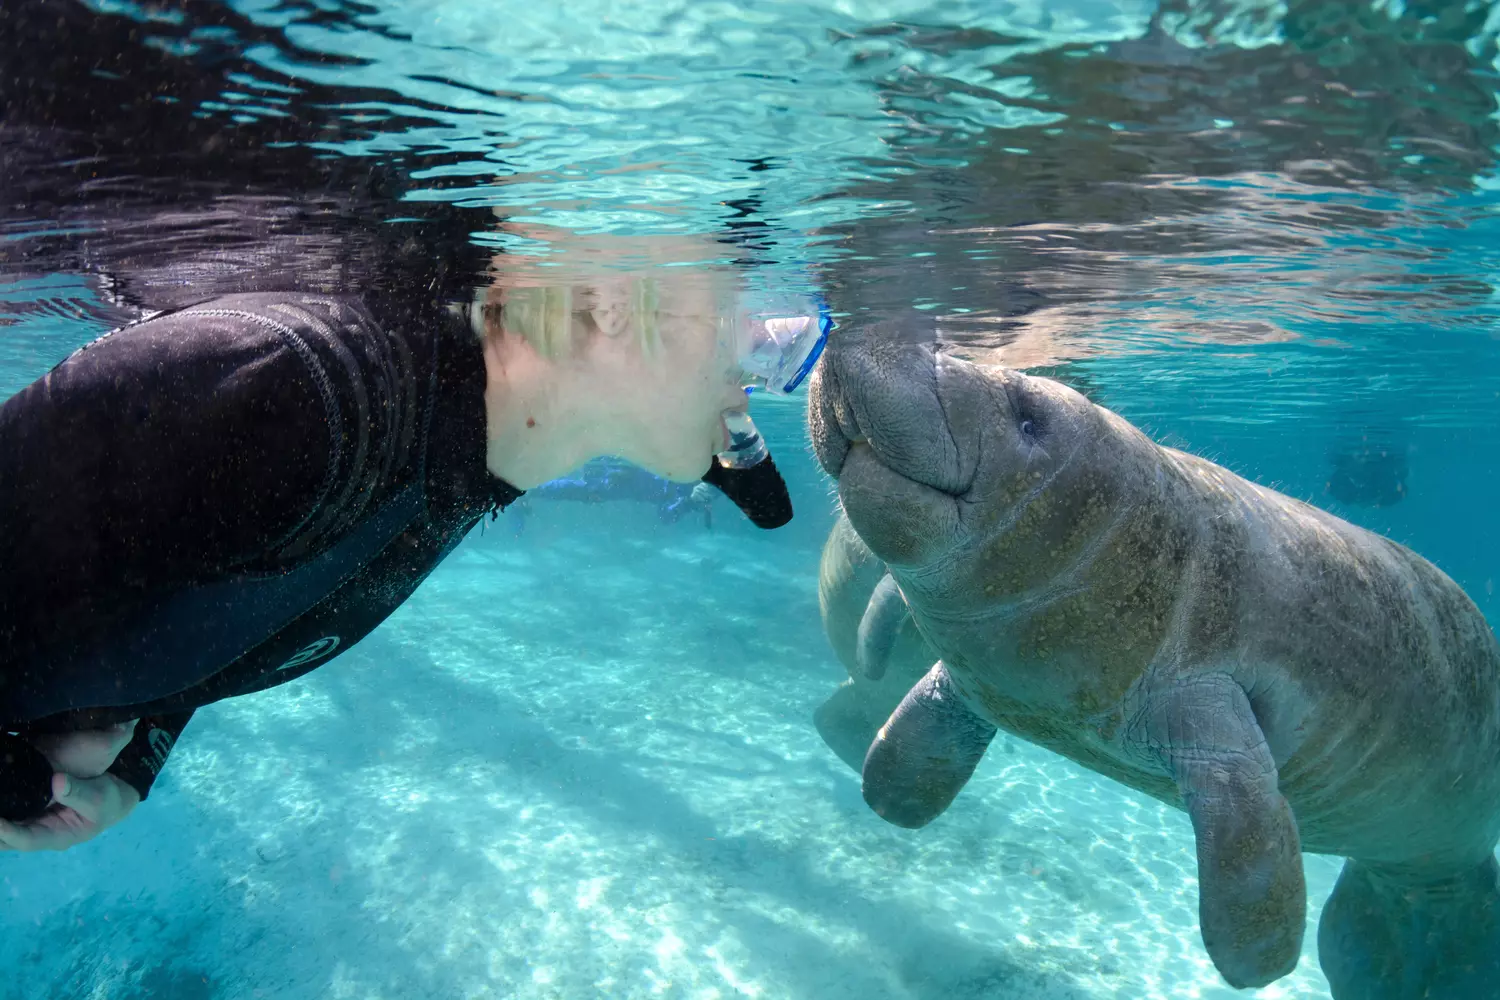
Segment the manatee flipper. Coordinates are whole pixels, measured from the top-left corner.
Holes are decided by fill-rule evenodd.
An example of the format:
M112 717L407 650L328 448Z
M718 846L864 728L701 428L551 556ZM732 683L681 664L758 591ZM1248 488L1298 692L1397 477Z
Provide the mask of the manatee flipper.
M973 773L996 732L996 728L967 707L941 660L909 691L871 743L862 768L862 790L864 799L877 814L895 825L910 828L923 827L946 809Z
M1336 1000L1490 1000L1500 993L1500 867L1491 853L1475 866L1454 874L1388 870L1353 860L1347 861L1323 911L1318 934L1319 959Z
M905 600L892 576L887 572L874 589L860 622L857 635L856 662L865 676L871 680L879 680L884 676L896 641L909 612Z
M815 710L813 718L818 733L828 747L846 764L857 773L861 770L865 756L884 719L872 719L866 694L857 688L853 681L847 679L832 695Z
M1144 710L1133 721L1130 739L1165 765L1176 781L1194 829L1200 886L1200 923L1207 952L1224 979L1235 988L1261 987L1293 971L1299 958L1306 919L1306 895L1298 829L1289 805L1279 790L1276 765L1244 689L1228 674L1207 674L1179 679L1146 695Z

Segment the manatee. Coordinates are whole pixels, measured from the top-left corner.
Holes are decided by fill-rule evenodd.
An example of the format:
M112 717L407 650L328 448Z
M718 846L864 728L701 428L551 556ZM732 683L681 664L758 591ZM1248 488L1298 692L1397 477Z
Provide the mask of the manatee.
M1270 984L1296 967L1307 921L1302 851L1346 858L1318 930L1319 960L1337 1000L1475 1000L1500 996L1500 872L1493 851L1500 829L1500 655L1492 629L1458 585L1415 552L1189 454L1158 445L1123 419L1054 381L965 362L927 346L845 339L827 351L810 382L809 430L818 461L834 477L847 521L889 573L937 662L904 696L871 745L862 766L863 798L887 822L917 828L937 818L959 792L1000 729L1187 812L1195 836L1203 946L1225 981L1239 989Z
M923 640L890 574L840 513L823 548L820 567L819 600L824 628L834 651L850 675L814 713L814 722L825 743L854 771L860 772L867 751L877 732L908 691L930 668L937 655Z

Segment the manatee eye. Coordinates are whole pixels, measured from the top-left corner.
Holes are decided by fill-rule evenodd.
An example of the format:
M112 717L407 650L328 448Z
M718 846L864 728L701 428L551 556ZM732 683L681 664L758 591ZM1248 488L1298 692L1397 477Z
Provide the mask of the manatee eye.
M1021 433L1026 436L1030 437L1035 435L1035 426L1033 421L1029 419L1025 419L1021 423L1019 428Z

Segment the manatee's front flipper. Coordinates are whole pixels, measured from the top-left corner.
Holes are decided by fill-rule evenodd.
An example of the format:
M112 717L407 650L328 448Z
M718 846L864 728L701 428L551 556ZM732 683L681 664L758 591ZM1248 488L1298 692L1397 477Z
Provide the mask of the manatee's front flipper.
M1291 809L1279 790L1277 767L1243 688L1226 673L1185 677L1146 693L1142 711L1131 722L1129 740L1164 764L1176 781L1195 832L1200 890L1200 921L1206 950L1224 979L1235 988L1261 987L1293 971L1299 959L1306 918L1306 896L1298 830Z
M856 652L856 663L869 680L879 680L884 676L898 636L909 612L905 600L892 576L887 571L872 593L858 628Z
M1500 869L1492 853L1465 871L1430 872L1386 870L1353 860L1347 861L1323 911L1318 934L1319 959L1335 1000L1491 1000L1500 994Z
M813 720L818 733L828 747L855 772L861 771L866 754L880 727L883 718L873 719L869 706L869 692L860 689L853 680L846 680L814 713Z
M995 727L974 713L957 691L943 663L939 662L910 690L877 735L864 760L861 783L864 799L879 816L896 825L911 828L922 827L946 810L972 774L997 731Z

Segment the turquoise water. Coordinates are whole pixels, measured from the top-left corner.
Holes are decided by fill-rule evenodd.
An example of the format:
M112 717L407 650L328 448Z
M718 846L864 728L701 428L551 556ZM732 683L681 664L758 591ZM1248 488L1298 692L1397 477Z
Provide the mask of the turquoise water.
M334 158L389 165L410 181L385 223L438 203L463 209L472 244L555 265L558 252L526 225L624 237L717 233L748 284L822 290L847 332L869 326L1064 379L1167 442L1394 538L1433 560L1499 621L1500 337L1495 8L1477 4L835 2L382 2L237 3L230 33L132 4L93 2L100 15L156 23L173 48L226 45L242 57L199 113L230 131L292 117L328 126L301 139ZM1198 937L1194 848L1187 817L1040 750L1002 736L948 814L921 832L887 826L861 802L858 779L818 739L810 714L844 677L818 622L816 559L836 513L836 492L811 459L798 403L757 403L756 417L788 477L799 516L787 530L761 534L721 502L712 523L661 523L650 503L548 504L483 526L375 635L305 680L199 712L146 806L98 841L58 856L0 856L0 998L428 997L1229 998ZM36 235L63 225L18 209L7 215L0 267L0 392L8 396L124 315L90 261L113 258L108 228L74 258ZM1298 970L1256 997L1327 997L1311 931ZM1310 932L1339 862L1307 857Z

